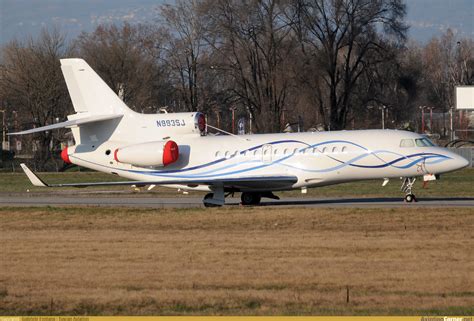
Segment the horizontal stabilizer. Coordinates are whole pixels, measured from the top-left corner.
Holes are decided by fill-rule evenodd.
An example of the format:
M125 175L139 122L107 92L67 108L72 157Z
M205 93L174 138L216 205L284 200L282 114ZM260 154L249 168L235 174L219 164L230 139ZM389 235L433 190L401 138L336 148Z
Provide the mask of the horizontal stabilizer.
M7 135L20 135L29 134L61 128L68 128L96 122L104 121L123 117L123 115L117 114L111 114L109 115L97 115L76 119L45 126L19 132L14 133L10 133Z
M263 187L267 188L270 186L274 188L290 186L298 181L296 176L250 176L233 178L205 179L169 180L137 181L126 181L104 182L76 183L48 184L43 181L24 164L20 165L34 186L49 187L77 187L100 186L143 185L203 185L214 186L212 185L222 186L225 188L259 188Z
M49 186L46 184L35 174L23 163L20 164L20 165L27 176L31 182L34 186L45 187Z

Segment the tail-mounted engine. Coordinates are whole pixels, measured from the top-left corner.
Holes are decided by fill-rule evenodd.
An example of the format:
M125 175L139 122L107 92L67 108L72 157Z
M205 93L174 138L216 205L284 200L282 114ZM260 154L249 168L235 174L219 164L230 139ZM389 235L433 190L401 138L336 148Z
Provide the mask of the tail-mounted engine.
M114 158L117 162L135 165L138 166L166 166L177 161L179 157L179 149L177 144L171 140L166 141L162 141L150 142L133 145L131 145L116 149L114 153Z
M202 136L206 134L206 119L205 114L197 112L195 116L195 126L199 131L201 135Z

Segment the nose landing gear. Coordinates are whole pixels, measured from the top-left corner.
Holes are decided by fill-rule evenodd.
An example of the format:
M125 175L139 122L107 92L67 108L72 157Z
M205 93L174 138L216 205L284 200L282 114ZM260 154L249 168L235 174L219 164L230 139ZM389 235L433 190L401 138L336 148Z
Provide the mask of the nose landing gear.
M404 198L405 202L409 203L413 202L417 202L417 200L415 196L412 191L414 183L415 183L416 179L416 178L405 177L402 183L401 190L403 192L406 194Z

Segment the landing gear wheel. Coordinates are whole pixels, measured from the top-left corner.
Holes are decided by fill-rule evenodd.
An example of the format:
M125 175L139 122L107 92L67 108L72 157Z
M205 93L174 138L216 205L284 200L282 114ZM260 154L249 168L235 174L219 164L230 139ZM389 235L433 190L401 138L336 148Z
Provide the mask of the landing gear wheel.
M260 203L261 199L261 195L258 193L243 192L241 196L241 201L242 205L257 205Z
M207 199L211 199L215 196L214 195L213 193L209 193L207 194L206 194L204 198L203 203L205 207L218 207L220 206L216 204L208 203L206 201Z
M416 180L416 178L405 177L402 183L401 189L406 195L404 198L405 202L409 203L413 202L417 202L417 200L415 196L412 191L413 189L414 184Z
M416 198L414 194L407 194L405 197L405 201L409 203L413 202L417 202Z

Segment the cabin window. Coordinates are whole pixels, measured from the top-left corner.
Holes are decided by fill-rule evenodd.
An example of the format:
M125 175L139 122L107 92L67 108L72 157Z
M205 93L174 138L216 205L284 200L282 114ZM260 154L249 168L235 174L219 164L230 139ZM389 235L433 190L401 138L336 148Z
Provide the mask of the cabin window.
M225 153L225 158L230 158L230 153L231 152L227 151Z
M317 150L318 152L317 148L313 148L312 151L313 154L317 154Z
M341 150L342 153L347 153L347 149L346 146L343 146Z
M413 139L402 139L400 143L400 147L413 147L415 146L414 143Z
M321 152L324 154L327 154L327 149L328 148L324 147Z
M215 153L215 157L218 158L221 156L220 151L218 151Z
M293 152L293 154L296 154L298 150L296 147Z
M332 150L333 155L335 153L337 153L337 147L333 147Z
M277 155L278 153L278 149L275 149L274 151L274 155Z
M284 149L284 152L283 152L286 156L288 153L288 149Z

